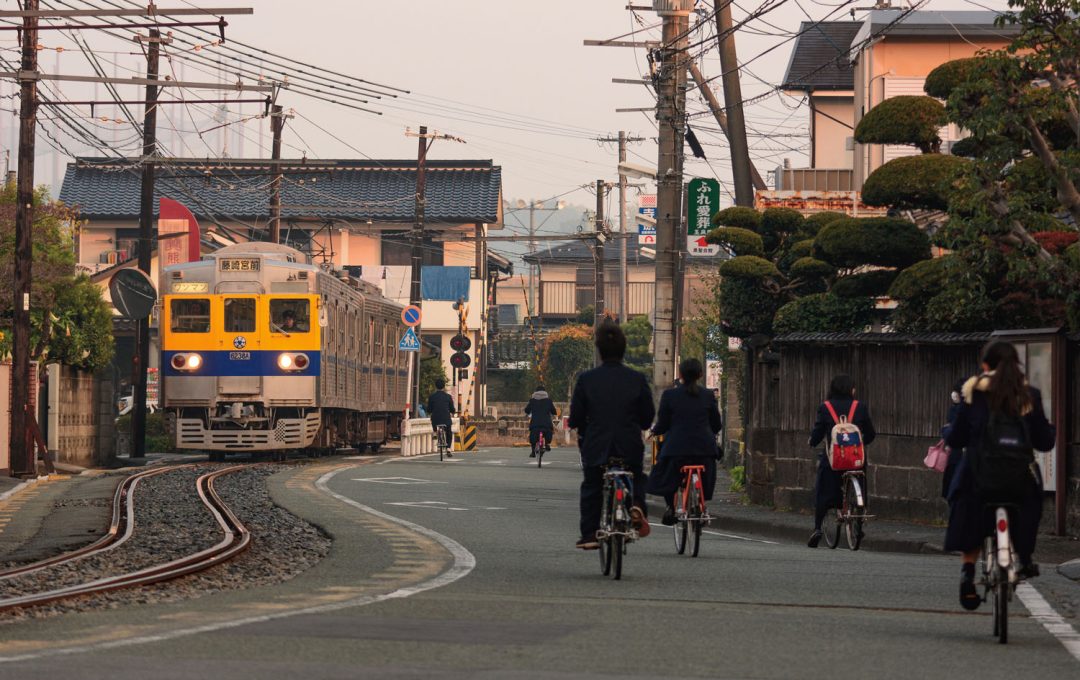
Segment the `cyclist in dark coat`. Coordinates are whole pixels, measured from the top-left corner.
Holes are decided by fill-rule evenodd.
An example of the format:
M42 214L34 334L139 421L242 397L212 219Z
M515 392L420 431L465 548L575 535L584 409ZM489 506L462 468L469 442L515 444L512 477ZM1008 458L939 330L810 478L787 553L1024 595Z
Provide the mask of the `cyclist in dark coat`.
M437 432L439 426L442 425L446 427L447 444L451 436L452 422L452 416L456 413L454 404L453 397L445 391L446 382L441 377L435 380L436 391L431 394L427 403L427 413L431 421L433 432ZM453 457L448 451L448 456Z
M579 375L575 386L570 407L569 426L578 430L584 477L580 495L580 523L581 537L575 547L588 550L599 548L595 535L600 523L604 469L610 458L619 458L634 476L634 506L632 510L632 521L642 537L648 535L649 527L645 512L646 477L643 471L644 446L641 433L652 425L655 412L651 391L643 374L622 364L627 341L620 327L610 320L605 320L597 329L595 342L602 360L602 365Z
M535 457L535 449L540 433L544 434L545 450L549 450L553 435L552 419L557 416L557 410L553 402L543 385L539 385L534 392L524 410L526 414L530 416L529 434L530 450L530 457Z
M1009 342L994 341L984 349L981 375L970 378L962 388L963 401L949 430L946 443L955 450L965 449L952 480L947 498L951 507L945 541L945 550L963 552L960 600L965 609L975 610L981 602L974 580L976 563L984 538L993 528L993 510L986 507L986 501L978 493L971 461L979 455L992 412L1023 417L1030 443L1034 450L1047 451L1055 446L1056 428L1046 419L1040 391L1028 386L1022 372L1016 348ZM1017 502L1016 515L1011 521L1012 537L1021 566L1020 572L1023 577L1038 576L1038 569L1032 560L1042 509L1042 493L1041 472L1034 462L1026 483L1027 491Z
M682 467L688 465L705 465L702 481L705 501L712 499L716 478L716 463L720 453L715 438L722 428L722 420L713 391L703 389L697 384L703 373L701 362L696 359L686 359L679 367L681 385L665 391L661 397L656 424L651 429L651 434L665 437L657 462L649 476L648 493L665 497L666 509L661 523L668 526L675 524L674 497L682 482Z
M822 537L821 527L824 519L829 510L840 506L842 499L842 473L832 470L826 452L820 452L819 456L817 477L815 487L815 509L814 530L808 542L809 547L816 548ZM852 378L846 375L837 375L831 381L827 400L839 416L847 416L855 399L855 390ZM833 428L836 423L824 403L819 406L814 426L809 439L809 446L814 449L829 437ZM868 410L864 403L859 402L851 422L860 429L863 445L869 445L877 437ZM868 498L869 494L865 484L867 476L863 476L863 489L864 497Z

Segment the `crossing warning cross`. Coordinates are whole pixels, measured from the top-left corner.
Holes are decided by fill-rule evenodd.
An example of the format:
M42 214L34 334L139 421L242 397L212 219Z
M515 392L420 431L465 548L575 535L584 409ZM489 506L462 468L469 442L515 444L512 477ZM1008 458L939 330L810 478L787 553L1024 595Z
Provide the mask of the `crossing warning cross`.
M420 342L418 337L411 326L409 327L399 342L398 347L399 351L409 351L418 352L420 349Z

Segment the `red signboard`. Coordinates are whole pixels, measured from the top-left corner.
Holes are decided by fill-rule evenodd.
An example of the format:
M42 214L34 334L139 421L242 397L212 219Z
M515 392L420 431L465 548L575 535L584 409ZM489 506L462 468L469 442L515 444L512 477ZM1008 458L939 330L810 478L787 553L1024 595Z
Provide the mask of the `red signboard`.
M198 261L200 257L200 230L197 221L191 212L182 204L169 198L160 198L158 230L159 239L158 246L161 267L187 262ZM167 237L177 233L186 233L187 237L177 236Z

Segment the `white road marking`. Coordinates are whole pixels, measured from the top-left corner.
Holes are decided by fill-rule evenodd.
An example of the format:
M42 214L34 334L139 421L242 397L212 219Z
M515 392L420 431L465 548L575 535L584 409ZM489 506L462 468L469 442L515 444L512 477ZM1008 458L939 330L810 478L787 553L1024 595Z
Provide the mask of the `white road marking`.
M1034 587L1027 583L1020 583L1015 591L1021 601L1028 610L1032 618L1039 622L1049 633L1055 637L1076 660L1080 661L1080 635L1061 615L1057 613Z
M438 501L412 501L410 502L387 502L384 504L389 505L411 507L418 507L441 510L458 511L466 511L467 508L449 506L449 503Z
M447 570L433 578L413 586L402 588L386 594L363 596L341 602L255 616L171 631L159 634L50 650L0 658L0 663L30 660L51 656L75 654L165 641L197 634L207 633L297 616L324 613L373 604L394 599L404 599L423 592L448 585L468 575L476 566L476 557L459 543L444 535L409 521L382 512L334 492L328 488L328 481L348 467L325 473L316 483L317 488L336 499L369 514L400 525L434 540L444 547L453 556L453 564Z
M776 542L762 539L757 539L726 533L702 529L703 533L722 537L745 541L750 542L754 542L772 545L780 545Z
M405 477L382 477L380 478L353 478L352 481L357 481L379 483L397 485L412 485L435 484L446 484L447 482Z

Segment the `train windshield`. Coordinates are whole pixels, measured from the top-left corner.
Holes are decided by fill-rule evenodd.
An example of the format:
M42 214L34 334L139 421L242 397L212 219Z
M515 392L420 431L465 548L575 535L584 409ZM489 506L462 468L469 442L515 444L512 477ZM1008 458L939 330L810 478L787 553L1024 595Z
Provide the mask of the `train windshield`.
M271 299L270 304L270 331L278 333L301 333L308 332L310 328L310 312L309 299Z
M230 333L237 332L241 333L254 332L255 328L256 300L252 298L226 298L224 302L224 324L225 332Z
M171 319L170 328L173 333L208 333L210 329L210 300L200 298L175 298L171 300L170 313Z

